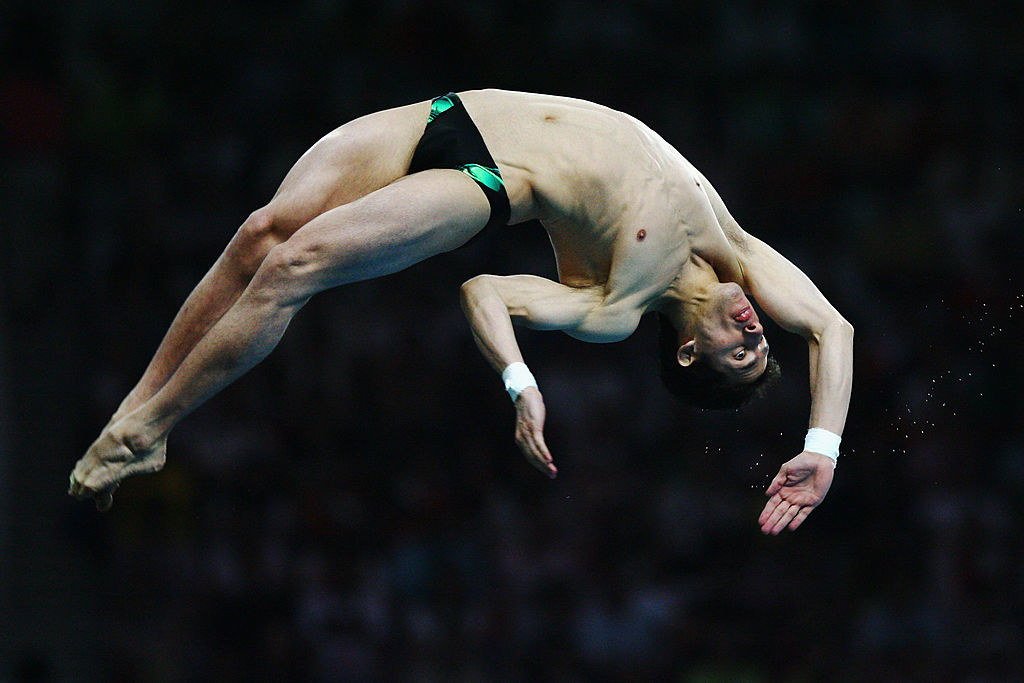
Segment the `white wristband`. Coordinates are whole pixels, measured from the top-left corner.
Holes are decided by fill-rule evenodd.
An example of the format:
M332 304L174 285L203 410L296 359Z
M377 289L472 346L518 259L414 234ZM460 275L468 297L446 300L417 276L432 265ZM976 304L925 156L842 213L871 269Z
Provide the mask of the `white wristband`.
M502 373L502 377L506 390L514 404L521 393L528 387L537 387L536 380L524 362L515 362L508 365Z
M819 428L810 428L805 438L804 451L821 454L831 459L835 468L839 454L838 450L841 441L841 437L827 430Z

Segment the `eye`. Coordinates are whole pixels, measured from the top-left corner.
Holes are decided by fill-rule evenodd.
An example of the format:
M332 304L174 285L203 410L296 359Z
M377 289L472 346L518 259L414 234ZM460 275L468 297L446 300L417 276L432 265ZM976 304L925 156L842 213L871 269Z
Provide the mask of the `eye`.
M742 360L745 356L746 351L742 349L741 349L734 354L734 358L738 360Z

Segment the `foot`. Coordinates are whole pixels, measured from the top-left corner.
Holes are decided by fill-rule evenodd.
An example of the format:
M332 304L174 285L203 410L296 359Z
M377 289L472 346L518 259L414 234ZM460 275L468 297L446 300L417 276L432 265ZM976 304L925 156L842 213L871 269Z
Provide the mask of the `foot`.
M99 511L109 510L112 505L112 495L123 479L138 474L157 472L163 468L166 457L166 435L147 443L127 429L123 420L112 425L108 425L75 466L70 478L69 494L80 499L94 499Z

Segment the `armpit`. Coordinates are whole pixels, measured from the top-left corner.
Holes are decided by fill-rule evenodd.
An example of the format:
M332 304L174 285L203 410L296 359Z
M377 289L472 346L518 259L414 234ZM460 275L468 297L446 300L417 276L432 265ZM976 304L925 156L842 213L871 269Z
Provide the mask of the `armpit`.
M570 336L581 341L593 343L609 343L621 341L629 337L637 328L640 318L639 312L630 310L624 311L614 306L602 306L589 313L580 324L570 329L563 330Z

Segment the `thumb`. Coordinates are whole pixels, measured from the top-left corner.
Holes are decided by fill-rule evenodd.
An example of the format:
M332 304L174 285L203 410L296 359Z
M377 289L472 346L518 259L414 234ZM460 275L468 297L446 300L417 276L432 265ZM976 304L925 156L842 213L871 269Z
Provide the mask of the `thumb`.
M765 495L771 496L778 492L781 489L787 478L787 466L783 465L779 472L770 484L768 488L765 492Z

